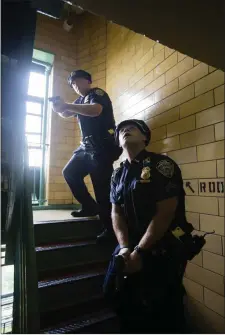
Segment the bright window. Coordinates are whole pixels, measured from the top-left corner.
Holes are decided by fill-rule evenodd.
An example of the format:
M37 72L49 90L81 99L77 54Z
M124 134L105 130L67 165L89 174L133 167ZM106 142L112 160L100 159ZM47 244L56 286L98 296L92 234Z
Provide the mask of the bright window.
M41 135L27 134L26 135L27 141L29 144L29 145L33 147L34 146L35 146L39 147L41 143Z
M29 148L29 166L36 167L40 167L42 163L42 150L40 149Z
M46 87L46 79L45 70L44 66L32 63L32 69L30 73L28 91L28 100L26 103L26 129L25 127L27 141L28 145L29 155L29 167L42 167L42 150L41 146L42 130L43 110L44 102Z
M27 101L26 104L26 113L33 114L41 115L42 113L42 105L39 103Z
M26 132L41 133L41 125L42 121L41 117L37 116L30 115L26 115ZM28 144L29 146L29 143Z
M28 92L28 96L29 95L37 97L44 98L45 94L45 92L46 78L44 74L33 72L30 73Z

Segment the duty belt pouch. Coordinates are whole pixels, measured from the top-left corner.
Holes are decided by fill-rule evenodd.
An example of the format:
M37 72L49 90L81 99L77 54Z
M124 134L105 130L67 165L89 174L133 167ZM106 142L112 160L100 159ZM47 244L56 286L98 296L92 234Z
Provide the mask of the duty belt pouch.
M171 237L173 244L178 248L177 252L179 249L181 253L186 260L191 260L198 254L199 254L206 242L205 237L208 234L212 234L215 232L209 232L211 233L206 233L203 235L191 235L190 233L186 233L182 236L178 238L174 237L175 236Z

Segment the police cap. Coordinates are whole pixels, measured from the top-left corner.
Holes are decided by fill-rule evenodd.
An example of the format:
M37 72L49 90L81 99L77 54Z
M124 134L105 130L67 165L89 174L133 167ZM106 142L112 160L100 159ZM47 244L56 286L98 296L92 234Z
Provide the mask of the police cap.
M146 147L149 143L151 138L151 132L147 125L143 120L133 119L127 119L129 120L125 120L120 123L119 124L116 128L115 133L115 140L118 145L119 143L119 133L122 127L129 124L134 124L146 137Z
M91 84L92 80L91 75L87 72L83 70L76 70L72 72L71 73L68 78L68 83L72 88L72 82L77 78L83 78L89 80Z

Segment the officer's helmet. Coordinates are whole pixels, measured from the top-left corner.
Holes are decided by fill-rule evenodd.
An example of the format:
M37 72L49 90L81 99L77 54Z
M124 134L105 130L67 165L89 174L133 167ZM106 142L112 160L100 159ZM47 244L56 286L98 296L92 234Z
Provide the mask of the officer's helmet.
M133 119L128 119L130 120L125 120L120 123L117 126L115 132L115 140L118 145L119 145L119 133L122 127L129 124L134 124L146 137L146 142L145 140L146 147L149 143L151 138L151 132L147 125L143 120Z
M92 79L90 74L87 72L83 70L76 70L72 72L71 73L68 78L67 81L68 79L68 84L69 84L71 88L72 86L73 81L77 78L82 78L86 79L91 83L92 83Z

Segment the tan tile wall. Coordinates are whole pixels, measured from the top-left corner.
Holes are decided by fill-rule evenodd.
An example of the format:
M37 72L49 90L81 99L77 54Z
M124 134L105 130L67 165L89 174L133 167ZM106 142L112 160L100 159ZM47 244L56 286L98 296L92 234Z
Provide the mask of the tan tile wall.
M84 13L86 14L77 17L76 30L76 38L77 42L76 46L77 54L76 58L77 64L77 68L83 69L91 73L93 82L91 86L102 88L104 91L106 88L106 32L107 24L105 19L101 17L98 17L88 13ZM95 198L94 192L91 181L88 175L85 180L87 187L91 195Z
M186 273L184 283L190 298L188 304L191 314L202 330L224 333L224 216L224 197L201 193L199 189L199 180L204 181L208 179L219 180L224 177L224 76L223 72L164 46L136 33L112 23L108 23L107 32L107 39L106 88L113 101L116 122L129 118L144 119L152 130L152 140L148 149L157 152L166 153L178 163L182 171L184 181L190 181L195 193L186 188L186 200L187 218L194 226L197 234L207 231L215 230L215 235L207 236L207 242L201 253L189 262Z

